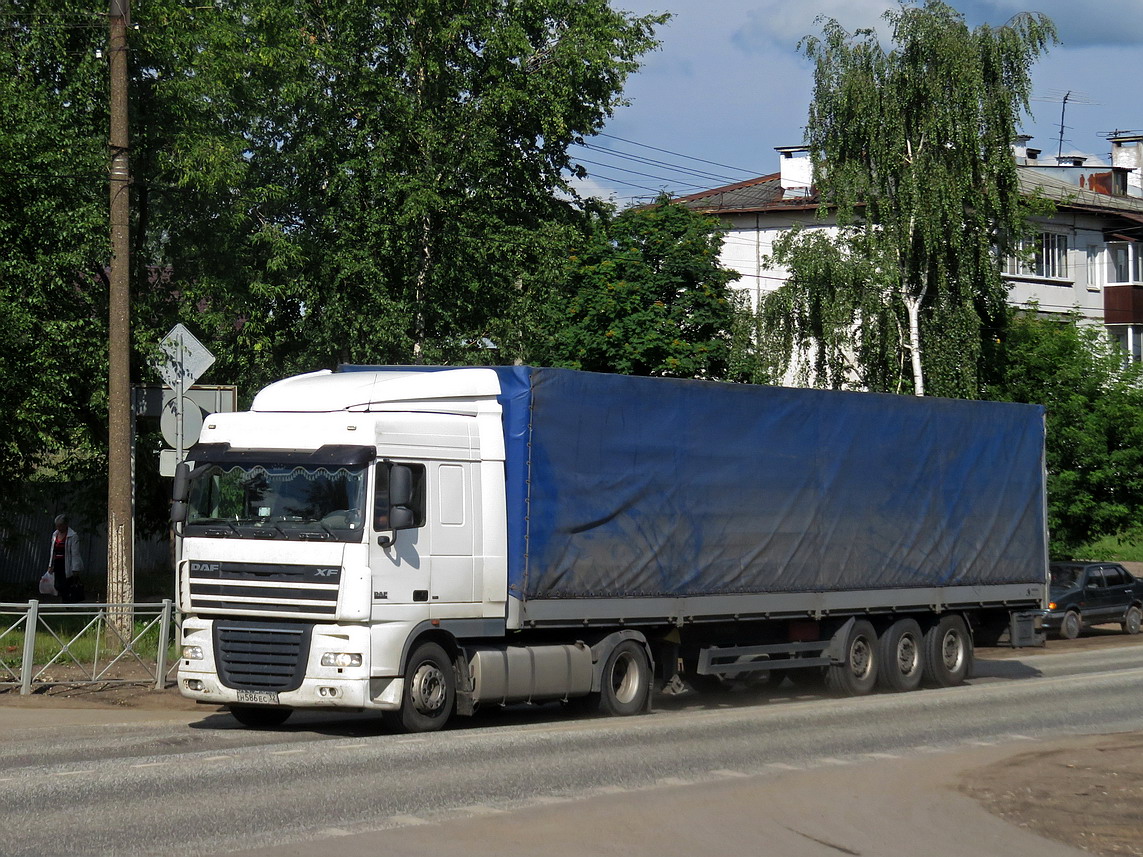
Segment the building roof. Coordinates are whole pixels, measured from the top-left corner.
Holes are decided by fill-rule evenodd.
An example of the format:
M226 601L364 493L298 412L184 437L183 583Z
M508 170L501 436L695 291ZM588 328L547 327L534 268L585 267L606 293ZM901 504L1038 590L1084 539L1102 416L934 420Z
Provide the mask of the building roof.
M779 172L680 197L676 201L692 209L713 214L743 213L767 210L787 210L791 208L817 208L816 198L802 197L795 199L784 199Z
M680 197L676 201L691 209L717 215L815 209L818 205L817 195L812 190L803 195L786 196L782 188L780 174L776 173ZM1047 174L1030 166L1018 166L1018 178L1021 191L1029 196L1038 195L1055 203L1057 208L1121 218L1137 223L1143 221L1143 198L1097 192Z

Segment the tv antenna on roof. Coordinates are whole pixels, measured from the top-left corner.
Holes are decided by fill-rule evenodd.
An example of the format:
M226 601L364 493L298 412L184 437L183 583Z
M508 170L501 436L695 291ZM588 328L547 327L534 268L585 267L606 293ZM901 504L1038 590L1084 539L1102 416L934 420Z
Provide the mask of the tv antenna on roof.
M1043 96L1033 98L1034 101L1054 102L1061 101L1061 109L1059 129L1057 158L1062 157L1062 148L1064 140L1066 109L1069 103L1074 104L1094 104L1098 103L1091 100L1089 96L1085 93L1074 90L1061 91L1057 90L1050 92Z

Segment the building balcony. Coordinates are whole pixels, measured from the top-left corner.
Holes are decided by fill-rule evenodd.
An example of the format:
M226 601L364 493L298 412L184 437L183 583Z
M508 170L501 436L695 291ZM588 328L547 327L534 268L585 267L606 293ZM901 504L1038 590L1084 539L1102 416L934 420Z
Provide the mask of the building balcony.
M1105 285L1103 290L1104 296L1104 323L1109 325L1116 324L1143 324L1143 285L1131 284Z

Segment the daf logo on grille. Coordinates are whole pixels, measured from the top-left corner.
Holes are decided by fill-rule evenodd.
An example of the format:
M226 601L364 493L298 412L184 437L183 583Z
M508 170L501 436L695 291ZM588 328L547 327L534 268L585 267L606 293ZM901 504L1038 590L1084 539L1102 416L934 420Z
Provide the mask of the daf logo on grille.
M339 568L315 568L315 576L322 577L330 577L335 576L339 573Z
M211 572L216 573L221 571L221 563L213 562L196 562L192 561L190 564L190 568L192 572Z

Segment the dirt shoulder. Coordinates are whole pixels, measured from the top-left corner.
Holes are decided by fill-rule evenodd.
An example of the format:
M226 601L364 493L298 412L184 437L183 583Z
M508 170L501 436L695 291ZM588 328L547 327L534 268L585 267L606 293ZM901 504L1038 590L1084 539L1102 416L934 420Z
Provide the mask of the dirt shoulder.
M1127 733L1108 736L1075 737L1062 746L1026 752L963 775L958 788L990 812L1022 828L1094 854L1143 857L1143 733Z

